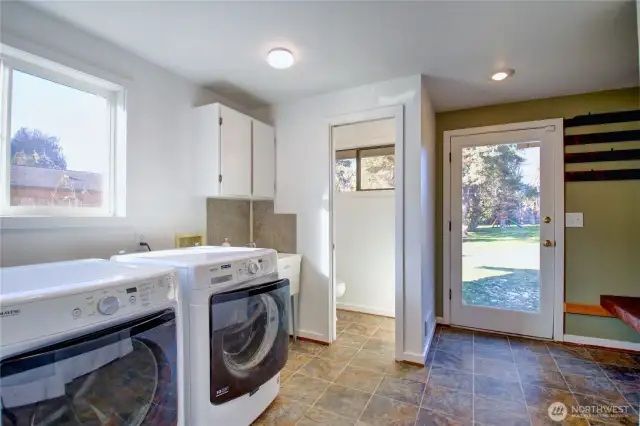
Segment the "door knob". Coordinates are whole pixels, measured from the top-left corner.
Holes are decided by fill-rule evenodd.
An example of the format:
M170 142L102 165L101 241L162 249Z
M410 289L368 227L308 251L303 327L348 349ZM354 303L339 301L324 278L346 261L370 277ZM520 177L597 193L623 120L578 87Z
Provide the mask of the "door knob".
M549 216L545 216L543 219L543 222L549 224L547 223L551 223L551 218Z
M552 241L550 240L546 240L543 242L543 246L546 247L552 247L554 245Z

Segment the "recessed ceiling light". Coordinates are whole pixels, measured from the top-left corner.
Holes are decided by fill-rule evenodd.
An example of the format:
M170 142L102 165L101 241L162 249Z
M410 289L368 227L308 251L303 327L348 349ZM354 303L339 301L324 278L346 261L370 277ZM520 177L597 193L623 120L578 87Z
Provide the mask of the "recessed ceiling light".
M505 70L494 73L491 77L493 81L501 81L513 75L515 71L512 69L507 69Z
M285 69L291 67L294 63L294 59L293 55L289 50L282 48L275 48L268 52L267 61L271 67L278 69Z

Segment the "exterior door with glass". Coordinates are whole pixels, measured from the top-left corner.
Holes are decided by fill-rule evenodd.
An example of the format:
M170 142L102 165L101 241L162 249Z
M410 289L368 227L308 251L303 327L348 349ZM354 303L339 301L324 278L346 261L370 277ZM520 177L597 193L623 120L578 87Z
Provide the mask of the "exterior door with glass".
M553 334L555 275L554 170L554 133L556 125L523 130L502 131L450 136L450 242L449 249L450 315L452 324L482 329L546 338L551 338Z

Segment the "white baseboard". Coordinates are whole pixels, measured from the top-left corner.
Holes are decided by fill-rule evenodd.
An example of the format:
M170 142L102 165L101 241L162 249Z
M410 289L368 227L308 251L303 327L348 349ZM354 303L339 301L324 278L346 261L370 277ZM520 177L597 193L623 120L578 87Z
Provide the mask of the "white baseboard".
M344 303L336 303L336 308L339 309L356 312L395 318L395 310L391 310L354 304Z
M445 324L444 318L442 317L436 317L436 323L439 324Z
M403 360L418 364L424 365L425 362L426 352L422 354L417 353L413 352L404 352L403 355Z
M564 342L568 342L573 343L587 345L598 346L610 348L627 350L640 351L640 343L637 343L599 338L564 334Z

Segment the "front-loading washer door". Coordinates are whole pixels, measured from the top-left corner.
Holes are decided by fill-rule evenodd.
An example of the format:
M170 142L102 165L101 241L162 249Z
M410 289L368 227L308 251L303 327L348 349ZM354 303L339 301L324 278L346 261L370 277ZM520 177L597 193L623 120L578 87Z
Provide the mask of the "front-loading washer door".
M177 370L177 344L175 311L167 310L100 330L4 359L0 361L0 413L3 426L174 426L178 419Z
M211 356L210 375L211 379L210 400L215 405L221 404L243 395L254 392L283 368L287 358L288 344L289 280L284 279L275 282L245 289L216 294L210 298L210 346Z

